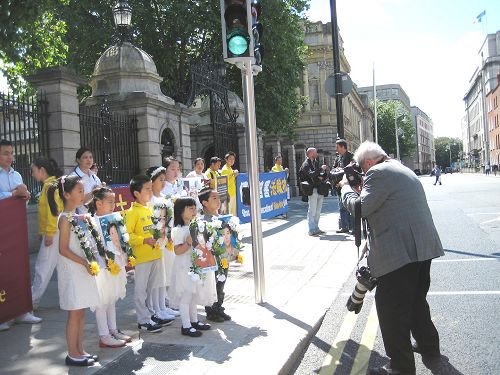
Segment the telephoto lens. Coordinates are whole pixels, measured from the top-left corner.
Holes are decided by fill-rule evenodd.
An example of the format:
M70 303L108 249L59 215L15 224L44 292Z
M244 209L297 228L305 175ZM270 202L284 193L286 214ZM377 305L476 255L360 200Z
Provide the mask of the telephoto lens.
M366 292L373 290L377 283L377 279L371 276L370 271L368 267L362 266L357 271L357 282L353 292L349 298L346 304L348 311L354 311L357 315L361 310Z

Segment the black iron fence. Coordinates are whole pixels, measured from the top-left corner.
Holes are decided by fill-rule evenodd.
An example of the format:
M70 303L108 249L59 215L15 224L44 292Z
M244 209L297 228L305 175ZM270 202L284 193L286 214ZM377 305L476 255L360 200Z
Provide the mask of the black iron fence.
M137 131L137 119L135 115L110 112L106 99L103 104L99 106L82 106L80 109L80 145L91 149L98 168L98 175L100 179L108 184L128 184L132 176L139 172L138 144Z
M0 139L7 139L13 143L14 154L15 160L13 166L23 177L23 182L27 185L28 189L32 194L32 200L36 197L42 186L35 181L31 174L31 163L36 157L48 155L48 141L46 101L43 97L27 96L16 96L9 94L0 93Z

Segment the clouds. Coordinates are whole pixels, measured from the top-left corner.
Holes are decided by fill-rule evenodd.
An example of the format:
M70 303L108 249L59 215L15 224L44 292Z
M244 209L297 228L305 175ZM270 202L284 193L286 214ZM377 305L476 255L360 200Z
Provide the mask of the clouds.
M469 80L479 63L477 53L485 37L478 31L455 33L440 28L435 22L440 22L437 15L435 21L430 18L420 19L423 8L414 13L408 0L338 0L337 5L341 38L344 40L344 52L351 66L351 78L360 86L372 86L372 64L375 63L377 84L399 83L410 97L411 104L419 107L433 119L436 136L461 136L461 119L464 114L464 104L462 99L469 85ZM329 1L312 0L311 4L310 19L329 22ZM432 15L432 10L428 8L428 13Z

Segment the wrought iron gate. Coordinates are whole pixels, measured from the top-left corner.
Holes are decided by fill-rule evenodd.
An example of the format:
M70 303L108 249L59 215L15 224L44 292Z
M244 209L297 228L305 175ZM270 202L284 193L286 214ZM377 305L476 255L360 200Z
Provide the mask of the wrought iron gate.
M191 63L189 73L191 85L186 105L191 106L196 98L201 95L208 95L210 100L210 118L213 129L214 156L223 157L227 152L232 151L239 155L237 124L238 113L232 112L229 106L228 89L225 79L225 65L223 61L218 61L210 57L204 57L199 62ZM238 157L235 164L235 168L239 169Z
M139 172L138 144L137 131L137 119L135 115L112 113L105 98L103 103L99 106L80 107L80 144L91 149L96 163L99 170L98 174L100 178L108 184L128 184L132 176Z
M31 175L31 164L33 160L40 156L48 156L48 141L46 101L43 97L19 97L7 94L0 93L0 139L5 139L11 141L13 145L15 161L13 167L22 175L23 181L26 185L34 198L40 190L41 186L34 179Z

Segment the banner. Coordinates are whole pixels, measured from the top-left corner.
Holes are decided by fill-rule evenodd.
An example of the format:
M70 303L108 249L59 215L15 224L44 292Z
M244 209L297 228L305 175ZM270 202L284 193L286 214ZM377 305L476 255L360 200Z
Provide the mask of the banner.
M286 172L277 172L273 173L259 173L259 185L261 209L261 218L266 219L275 217L287 213L288 209L288 201L287 203L288 190L286 176ZM237 187L237 213L241 223L246 223L250 222L250 206L243 203L244 190L248 191L248 174L244 173L240 173L237 177L236 181ZM248 203L246 198L244 203Z
M134 200L130 192L129 185L111 185L109 186L115 194L115 212L120 212L126 210L131 207L131 205L134 201Z
M228 203L228 177L226 176L218 176L217 179L216 189L221 203L221 208L220 206L219 213L220 215L224 215L228 214L229 210Z
M0 200L0 212L4 213L0 217L0 323L6 322L27 312L32 311L31 280L29 265L26 202L20 199L10 198Z

